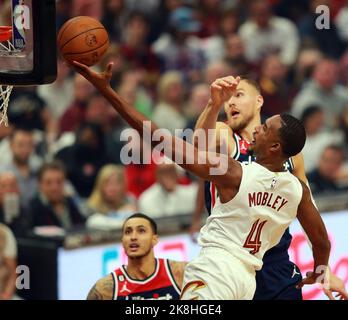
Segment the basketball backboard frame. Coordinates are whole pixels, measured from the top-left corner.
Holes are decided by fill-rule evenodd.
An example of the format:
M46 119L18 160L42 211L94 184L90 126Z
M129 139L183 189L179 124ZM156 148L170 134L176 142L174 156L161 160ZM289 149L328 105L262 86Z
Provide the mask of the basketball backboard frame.
M56 20L55 0L11 0L12 10L11 20L12 26L12 44L16 50L16 54L0 54L0 85L12 85L16 86L29 85L37 85L51 83L56 79L57 71L56 27L55 18ZM24 34L21 34L18 24L23 23ZM18 14L18 7L22 7L26 10L21 10ZM20 43L21 37L24 38L24 42Z

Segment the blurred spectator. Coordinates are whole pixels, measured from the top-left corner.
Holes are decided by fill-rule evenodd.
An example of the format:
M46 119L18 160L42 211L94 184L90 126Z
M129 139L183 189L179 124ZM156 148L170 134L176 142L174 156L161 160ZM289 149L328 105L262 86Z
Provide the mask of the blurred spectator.
M228 64L225 61L221 60L220 61L216 61L211 63L205 68L204 73L204 82L210 86L217 78L220 78L231 75L237 75L234 69Z
M135 198L127 194L127 186L125 172L124 168L122 166L110 165L106 165L99 171L93 191L87 202L91 212L96 213L107 214L120 212L123 213L133 213L137 210Z
M310 13L301 20L298 25L299 30L302 40L303 46L315 46L326 55L335 58L339 58L343 53L345 49L345 46L339 35L335 24L330 20L328 29L324 28L321 29L317 28L316 20L318 19L318 14L316 13L316 9L319 5L323 5L330 6L330 0L310 0Z
M247 76L253 78L255 78L254 72L256 68L251 64L247 60L245 54L245 47L243 42L241 38L238 34L229 34L225 40L225 55L224 59L230 66L233 69L234 75L238 75Z
M122 35L122 29L124 24L125 16L125 9L124 0L103 0L103 13L101 21L108 33L111 41L117 42L121 41Z
M73 80L70 74L70 69L62 59L58 59L57 66L57 77L56 81L52 84L38 86L37 91L38 95L45 101L47 102L47 106L55 121L58 121L67 108L73 103L74 97L74 93Z
M277 17L273 15L272 10L269 4L266 0L256 0L251 2L250 13L250 18L239 28L239 33L246 47L246 56L249 61L253 63L257 63L263 60L267 54L274 53L279 54L282 63L286 65L292 65L295 61L298 53L299 43L299 38L296 27L293 22L285 18Z
M311 76L315 67L323 57L322 53L317 49L313 48L305 48L300 51L297 62L295 66L295 84L297 85L301 85L305 82L311 79Z
M35 86L27 86L23 87L17 87L13 90L9 104L8 113L9 122L13 125L19 127L25 127L32 130L38 130L45 133L52 141L56 135L58 130L56 122L47 107L47 102L40 98L36 91L37 90Z
M325 114L325 125L329 128L333 128L337 127L337 121L339 115L348 101L348 93L346 88L341 85L337 84L338 74L338 65L336 61L328 59L322 59L316 66L312 76L312 80L305 84L294 100L292 108L292 112L296 117L300 118L306 108L311 105L316 105L321 107Z
M139 12L134 12L129 15L127 20L124 32L123 42L121 48L122 53L127 62L130 66L131 69L140 69L146 71L145 77L144 81L149 85L155 84L159 76L160 68L160 62L157 56L153 52L151 48L146 42L149 30L149 23L146 16Z
M17 235L23 235L27 229L28 217L26 213L21 205L21 200L20 195L19 188L16 177L13 173L9 172L0 173L0 223L3 223L10 227L13 232Z
M12 232L6 225L0 224L0 300L12 300L15 294L16 290L16 282L17 276L16 272L17 262L17 243L15 238Z
M187 185L180 185L178 182L178 173L175 164L161 164L157 166L156 175L156 183L142 194L139 199L139 210L153 218L179 214L189 214L194 211L197 192L197 187L195 184Z
M156 14L151 14L151 28L149 36L149 42L152 43L158 39L162 34L163 32L167 32L168 29L169 19L170 16L173 11L183 6L183 0L161 0L157 11Z
M338 33L341 39L347 44L348 42L348 32L347 28L348 22L348 1L346 0L342 2L344 2L344 5L340 10L335 18L335 24L337 28Z
M347 87L348 87L348 52L346 52L342 57L338 63L339 63L339 82L343 85Z
M205 57L207 61L207 64L212 63L218 60L222 60L225 54L225 39L230 35L236 34L239 26L239 13L236 9L223 10L219 19L218 31L207 38L201 39L200 44L201 48L204 52Z
M199 6L199 10L200 20L202 27L198 35L203 38L210 37L218 33L219 29L219 25L221 18L221 11L220 6L222 1L218 0L201 0Z
M101 126L94 123L83 123L79 129L76 136L76 140L74 144L64 148L57 153L56 158L62 161L66 166L68 179L70 180L77 192L82 198L86 198L90 195L94 185L97 174L100 168L109 162L104 141L104 134L101 128Z
M187 107L185 107L185 114L188 121L187 127L193 129L195 128L195 125L198 118L207 104L209 100L210 96L210 87L209 85L204 83L200 83L193 86L191 90L190 97Z
M39 192L32 200L30 204L30 224L32 228L40 226L56 226L68 230L76 226L83 225L85 220L75 203L73 199L65 194L64 189L66 176L64 166L58 162L43 164L38 174L39 184Z
M125 0L125 3L128 11L132 12L133 11L138 11L147 14L147 15L152 14L155 12L157 12L157 10L160 4L161 0L149 0L145 1L133 0Z
M348 160L348 105L346 105L344 110L340 116L339 123L339 127L343 135L343 143L345 155L345 159Z
M126 127L126 124L123 120L118 114L107 102L102 96L96 96L91 99L86 111L86 122L96 124L100 126L103 132L104 136L104 141L106 156L109 162L120 163L121 161L120 157L120 153L124 143L120 138L123 131ZM118 91L123 98L123 91Z
M318 168L313 171L307 175L311 188L313 195L321 194L326 193L333 193L339 191L348 190L339 186L339 179L344 161L344 153L341 147L333 145L330 146L326 147L320 159Z
M102 1L88 0L74 0L73 3L73 9L72 16L89 16L94 18L98 20L100 20L102 13Z
M153 45L154 52L162 59L164 71L171 70L176 70L183 73L185 81L194 82L200 78L200 74L205 65L204 53L200 47L200 41L194 34L200 30L201 26L197 20L193 9L182 7L173 11L170 16L169 19L170 28L168 33L162 34L158 40Z
M322 154L326 147L334 143L338 143L342 140L342 136L339 132L335 132L329 131L325 129L325 118L324 113L320 107L314 105L307 108L303 113L301 120L306 130L307 137L305 145L302 152L304 159L306 172L309 172L313 170L318 166L319 160Z
M145 72L139 69L135 69L137 70L127 71L122 74L121 81L116 91L130 104L136 107L136 109L147 116L151 117L152 111L152 100L150 95L147 91L143 84L144 84L144 78Z
M301 19L305 15L309 12L309 2L308 0L302 1L304 0L278 0L276 1L271 1L276 4L274 4L274 11L277 15L288 18L289 19L293 21L297 24Z
M93 95L88 102L85 114L85 122L96 124L100 126L104 134L104 141L108 159L112 162L120 163L120 151L124 143L120 140L120 136L125 126L125 124L122 119L118 114L107 102L101 95ZM76 141L76 136L75 132L64 132L51 148L51 153L55 154L64 148L73 145Z
M270 55L263 61L260 77L258 81L261 89L261 93L264 98L264 103L260 112L265 119L274 115L289 111L291 107L292 101L295 95L295 91L294 86L289 86L287 82L287 77L288 69L281 61L278 55Z
M158 85L158 95L159 103L155 107L153 114L153 120L160 128L164 128L169 130L173 134L175 133L175 129L182 129L186 127L187 120L183 114L184 85L181 74L175 71L170 71L161 76Z
M14 130L10 137L10 146L12 157L11 162L3 165L0 169L1 172L8 171L12 172L16 177L19 185L22 204L24 208L27 208L31 199L35 194L37 186L37 179L36 175L38 170L42 163L43 160L33 155L34 147L33 134L31 130L18 128Z
M71 0L59 0L57 1L56 2L56 22L57 30L59 30L65 22L71 18L72 12L72 6L73 4Z
M69 107L63 114L60 120L60 132L63 133L67 131L75 131L80 125L83 121L85 117L86 108L89 100L95 91L94 87L84 78L80 74L76 73L74 80L74 99L73 103Z

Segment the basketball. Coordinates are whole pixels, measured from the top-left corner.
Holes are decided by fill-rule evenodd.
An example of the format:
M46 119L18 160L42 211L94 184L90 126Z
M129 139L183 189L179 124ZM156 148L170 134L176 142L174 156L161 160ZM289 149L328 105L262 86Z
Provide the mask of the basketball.
M76 61L84 64L88 66L92 66L98 63L109 47L109 39L108 34L103 25L96 19L86 16L78 16L67 21L61 28L58 34L58 38L57 38L59 50L64 59L68 60L69 62Z

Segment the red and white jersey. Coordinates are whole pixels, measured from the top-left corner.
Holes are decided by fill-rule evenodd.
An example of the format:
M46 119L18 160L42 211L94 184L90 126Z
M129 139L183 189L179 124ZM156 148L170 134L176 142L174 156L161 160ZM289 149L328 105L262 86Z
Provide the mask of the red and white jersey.
M156 259L156 263L155 272L150 276L147 279L141 280L132 279L128 274L124 265L112 272L115 285L114 291L113 300L178 300L180 295L180 288L176 283L169 264L169 260L165 259Z
M217 197L211 213L200 233L199 244L203 247L218 247L227 250L237 258L257 270L261 269L263 255L269 249L277 245L285 231L297 215L298 206L302 198L303 189L299 180L288 171L280 172L273 172L255 162L248 164L241 163L243 173L239 190L235 197L227 203L221 203L220 198Z

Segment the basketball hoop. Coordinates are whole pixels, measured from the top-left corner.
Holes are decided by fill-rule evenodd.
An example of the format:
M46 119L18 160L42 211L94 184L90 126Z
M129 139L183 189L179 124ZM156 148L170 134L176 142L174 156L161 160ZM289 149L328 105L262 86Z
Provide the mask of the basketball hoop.
M11 41L12 37L12 27L6 26L0 26L0 56L10 56L16 53L17 50L14 47ZM7 112L8 108L9 100L13 87L9 85L0 85L0 125L4 123L7 128L8 122Z

